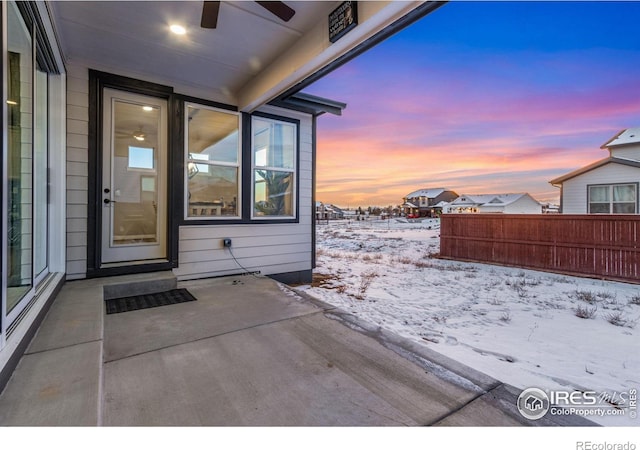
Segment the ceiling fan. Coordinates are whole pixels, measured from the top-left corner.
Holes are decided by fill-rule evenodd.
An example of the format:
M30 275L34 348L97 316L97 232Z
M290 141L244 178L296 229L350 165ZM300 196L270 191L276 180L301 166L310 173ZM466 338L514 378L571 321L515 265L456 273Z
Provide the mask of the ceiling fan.
M201 27L208 29L215 29L217 25L220 5L221 1L204 1L201 22ZM281 1L255 1L261 6L285 22L288 22L295 14L295 10L294 10Z

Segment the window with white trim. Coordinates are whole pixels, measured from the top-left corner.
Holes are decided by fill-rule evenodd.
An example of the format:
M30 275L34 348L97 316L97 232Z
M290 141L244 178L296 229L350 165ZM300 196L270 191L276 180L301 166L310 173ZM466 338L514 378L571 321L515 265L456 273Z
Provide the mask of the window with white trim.
M185 215L187 219L232 219L241 217L241 162L240 115L237 113L194 104L186 104L185 146L186 150L185 203Z
M295 208L297 149L297 124L290 122L261 117L253 115L252 123L252 218L295 218L296 213Z
M599 185L594 185L588 186L588 210L590 214L637 214L638 187L638 183L627 183L625 184Z

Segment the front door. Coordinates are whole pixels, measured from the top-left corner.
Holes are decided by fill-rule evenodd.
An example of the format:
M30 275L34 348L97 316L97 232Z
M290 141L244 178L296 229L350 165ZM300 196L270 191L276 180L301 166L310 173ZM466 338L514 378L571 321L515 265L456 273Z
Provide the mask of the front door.
M104 89L103 113L102 202L100 206L102 212L101 235L101 257L102 267L106 267L167 261L166 237L167 223L167 101L162 99L110 89Z

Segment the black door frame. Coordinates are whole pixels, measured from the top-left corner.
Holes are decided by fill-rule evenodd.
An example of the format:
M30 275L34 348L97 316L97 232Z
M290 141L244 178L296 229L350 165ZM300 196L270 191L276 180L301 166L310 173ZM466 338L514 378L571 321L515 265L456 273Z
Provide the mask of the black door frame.
M176 113L178 109L178 102L171 87L89 69L89 97L88 174L89 178L88 189L87 246L87 278L169 270L178 266L178 218L181 212L173 210L178 203L176 188L180 181L176 175L177 171L172 168L179 147L176 143L179 133ZM103 94L104 88L108 88L165 99L168 105L167 175L167 231L166 235L167 262L143 264L136 264L105 268L101 267L101 245L102 233L101 229L102 213L102 144Z

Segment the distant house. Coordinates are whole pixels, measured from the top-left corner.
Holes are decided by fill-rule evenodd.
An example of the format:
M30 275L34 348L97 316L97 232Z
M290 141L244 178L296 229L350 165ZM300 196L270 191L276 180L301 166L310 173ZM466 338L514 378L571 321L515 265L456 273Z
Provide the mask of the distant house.
M609 156L593 163L550 181L551 184L561 188L561 199L560 212L567 214L638 214L638 188L640 181L640 127L627 129L618 133L600 147L609 151Z
M329 220L344 219L344 213L342 209L332 204L325 204L324 207L324 212L325 216L324 218Z
M494 213L517 214L542 214L542 205L527 193L511 193L507 194L502 194L462 195L442 208L444 213Z
M543 214L556 214L560 212L559 207L559 205L551 203L542 203L542 210Z
M340 208L334 205L330 204L325 204L321 202L316 202L316 220L327 220L344 219L344 211Z
M441 205L445 203L450 202L458 197L458 194L451 190L444 188L433 188L429 189L422 189L412 192L403 198L403 211L407 216L424 217L433 217L442 212Z

